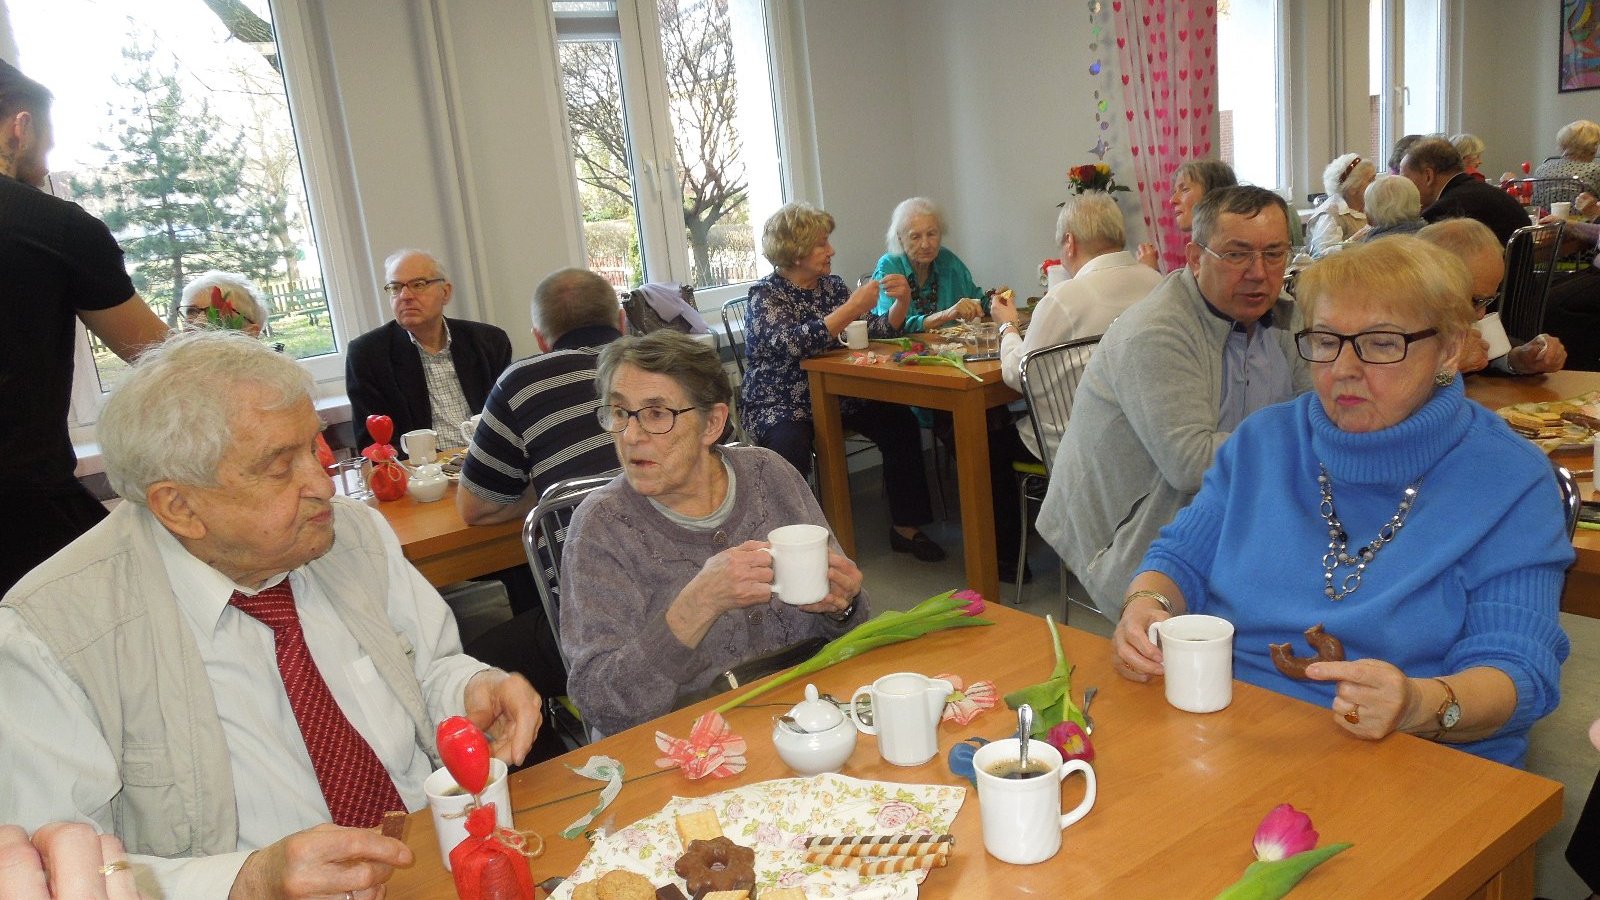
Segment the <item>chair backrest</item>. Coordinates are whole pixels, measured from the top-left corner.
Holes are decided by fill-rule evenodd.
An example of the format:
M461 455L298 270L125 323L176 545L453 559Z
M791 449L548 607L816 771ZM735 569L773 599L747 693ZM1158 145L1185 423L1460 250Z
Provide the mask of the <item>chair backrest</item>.
M1102 336L1096 335L1036 349L1025 354L1019 363L1022 392L1027 404L1030 423L1047 471L1053 467L1054 450L1069 418L1076 390L1092 352Z
M1581 193L1589 189L1585 182L1574 176L1561 177L1531 177L1515 179L1513 183L1532 186L1530 204L1547 212L1552 202L1571 202Z
M1552 460L1551 463L1561 494L1563 509L1569 540L1574 536L1578 522L1581 503L1581 492L1576 480L1570 471Z
M1516 230L1508 244L1506 255L1506 273L1501 304L1501 319L1507 333L1515 340L1527 341L1543 331L1547 295L1565 227L1562 221L1541 225L1524 227Z
M745 373L744 353L745 349L746 321L750 297L746 296L728 300L722 305L721 315L724 328L740 378L742 379ZM737 337L734 327L737 323Z
M603 475L575 477L552 484L542 493L538 502L525 519L522 536L526 556L552 632L560 649L559 606L560 569L562 552L573 511L590 493L613 480L619 469ZM564 666L568 661L563 648L561 654Z

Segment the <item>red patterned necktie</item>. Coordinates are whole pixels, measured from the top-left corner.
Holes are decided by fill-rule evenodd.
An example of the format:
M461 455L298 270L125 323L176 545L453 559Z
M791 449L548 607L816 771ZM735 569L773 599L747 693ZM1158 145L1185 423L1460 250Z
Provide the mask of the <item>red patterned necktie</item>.
M367 828L380 824L384 812L406 808L381 761L338 706L309 651L297 612L289 579L251 596L235 591L229 603L274 630L276 658L288 699L304 740L322 792L336 825Z

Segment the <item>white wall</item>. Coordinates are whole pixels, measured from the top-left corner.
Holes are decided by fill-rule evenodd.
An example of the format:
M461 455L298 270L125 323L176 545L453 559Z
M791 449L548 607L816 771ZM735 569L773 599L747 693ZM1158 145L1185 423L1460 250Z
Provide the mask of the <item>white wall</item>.
M1037 266L1042 259L1060 255L1052 240L1057 205L1066 195L1066 169L1096 159L1090 152L1096 137L1092 94L1101 81L1090 74L1089 29L1085 5L1036 0L1012 0L978 4L957 0L887 0L868 4L846 0L804 0L804 17L811 68L825 202L838 221L835 270L848 276L869 270L883 251L882 237L895 204L909 196L928 195L944 205L951 229L948 245L968 264L980 286L1010 285L1026 294L1037 294ZM1130 192L1118 195L1129 222L1130 243L1142 240L1144 224ZM1131 158L1120 150L1106 157L1121 181L1134 182ZM1112 96L1109 115L1121 116L1120 98Z

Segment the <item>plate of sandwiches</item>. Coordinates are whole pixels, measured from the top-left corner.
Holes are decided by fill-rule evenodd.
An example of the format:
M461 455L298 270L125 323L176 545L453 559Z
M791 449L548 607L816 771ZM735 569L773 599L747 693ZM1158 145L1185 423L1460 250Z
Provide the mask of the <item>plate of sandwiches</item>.
M1497 414L1517 433L1528 438L1548 452L1560 449L1576 449L1593 446L1596 431L1600 431L1600 391L1594 391L1568 400L1517 404L1496 410Z

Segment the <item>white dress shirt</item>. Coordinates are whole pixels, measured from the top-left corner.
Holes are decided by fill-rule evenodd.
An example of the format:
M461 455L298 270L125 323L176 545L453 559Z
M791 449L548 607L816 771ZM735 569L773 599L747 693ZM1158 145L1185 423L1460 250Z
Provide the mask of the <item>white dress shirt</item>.
M290 834L332 820L276 667L275 638L270 628L227 603L237 584L197 559L150 516L144 522L157 545L183 617L190 628L212 686L230 757L239 819L239 852L191 860L133 856L141 886L153 896L225 898L248 853ZM0 734L24 735L48 753L0 747L8 786L0 795L0 821L15 822L30 830L50 820L93 821L102 832L114 832L110 803L122 782L88 699L14 609L0 608L0 683L8 687L0 711ZM426 804L421 784L433 769L426 751L416 743L411 720L336 613L333 602L303 569L288 573L309 650L340 708L380 759L410 811ZM455 620L435 589L405 560L391 530L381 521L390 588L387 606L390 622L414 647L413 665L431 718L463 714L465 683L486 666L462 654ZM378 516L376 511L354 506L355 514Z
M1014 330L1008 328L1001 345L1002 378L1014 390L1021 391L1020 362L1025 353L1071 340L1103 334L1118 315L1150 293L1164 279L1160 273L1140 263L1131 252L1124 250L1100 255L1088 261L1070 278L1049 291L1036 307L1025 336L1019 337ZM1049 460L1054 454L1066 422L1047 423L1043 453L1029 420L1020 420L1017 427L1025 446L1040 460Z

